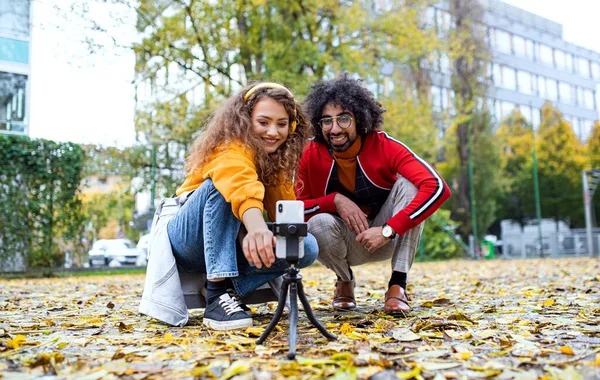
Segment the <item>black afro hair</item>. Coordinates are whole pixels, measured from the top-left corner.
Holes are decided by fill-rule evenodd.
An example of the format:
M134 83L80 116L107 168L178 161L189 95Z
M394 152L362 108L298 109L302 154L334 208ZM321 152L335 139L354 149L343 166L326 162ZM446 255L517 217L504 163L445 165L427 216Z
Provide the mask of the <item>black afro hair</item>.
M317 142L325 142L319 122L322 117L322 111L325 106L330 103L337 105L352 112L354 116L357 128L357 132L364 138L367 134L379 128L383 123L383 114L385 110L381 104L376 100L371 92L362 85L362 80L358 79L356 80L349 78L346 73L338 79L313 84L310 91L305 100L304 106L312 125L314 135Z

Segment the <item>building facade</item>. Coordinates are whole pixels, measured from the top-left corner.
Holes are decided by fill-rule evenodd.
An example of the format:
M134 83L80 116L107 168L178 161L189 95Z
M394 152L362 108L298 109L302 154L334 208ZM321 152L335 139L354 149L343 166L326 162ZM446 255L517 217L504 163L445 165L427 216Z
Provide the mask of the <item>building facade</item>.
M0 5L0 133L10 133L28 135L29 111L30 68L31 6L30 0L1 0Z
M481 0L485 7L484 21L487 32L487 41L493 57L487 71L493 85L488 90L488 106L497 122L507 116L517 107L536 129L540 122L540 112L544 102L549 101L560 110L564 117L572 126L577 137L584 142L590 135L594 121L600 119L600 53L580 47L565 41L562 36L562 25L497 0ZM432 97L435 109L445 109L452 106L452 92L450 88L450 63L447 57L442 57L437 71L433 78ZM443 1L428 10L428 18L439 29L450 28L451 19L447 2Z

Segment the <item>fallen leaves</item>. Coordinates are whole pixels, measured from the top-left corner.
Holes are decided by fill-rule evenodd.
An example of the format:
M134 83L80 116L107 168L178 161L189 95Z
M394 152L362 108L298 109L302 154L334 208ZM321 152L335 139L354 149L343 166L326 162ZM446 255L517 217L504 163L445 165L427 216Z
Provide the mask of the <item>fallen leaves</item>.
M391 318L382 311L389 270L384 262L356 268L358 308L349 312L332 311L330 305L336 278L321 265L302 270L306 292L319 320L339 338L329 342L311 325L301 310L298 328L298 361L286 361L289 316L287 312L264 345L256 345L255 341L272 317L275 304L252 305L255 326L232 332L208 330L201 324L203 310L191 311L189 325L183 328L170 327L136 312L144 276L85 277L44 280L0 280L0 377L45 377L96 379L122 377L137 379L178 377L256 379L305 378L442 379L451 378L546 379L593 378L600 375L600 264L597 259L580 258L569 260L462 261L416 264L409 276L412 311L406 318Z

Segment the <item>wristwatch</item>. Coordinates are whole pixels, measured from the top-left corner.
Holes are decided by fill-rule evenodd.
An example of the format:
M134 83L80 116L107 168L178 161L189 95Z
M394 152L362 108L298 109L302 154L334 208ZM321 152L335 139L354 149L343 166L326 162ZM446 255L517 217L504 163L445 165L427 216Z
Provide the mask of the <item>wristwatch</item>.
M396 232L392 229L391 225L390 227L387 223L385 225L384 223L382 230L382 234L385 238L389 239L393 239L396 235Z

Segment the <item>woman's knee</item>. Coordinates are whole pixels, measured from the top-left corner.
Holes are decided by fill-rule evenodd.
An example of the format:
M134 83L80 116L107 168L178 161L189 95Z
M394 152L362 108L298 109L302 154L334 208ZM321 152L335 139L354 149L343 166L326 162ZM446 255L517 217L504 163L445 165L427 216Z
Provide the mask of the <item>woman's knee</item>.
M317 259L318 253L318 245L316 240L314 236L309 233L304 239L304 256L299 261L297 266L300 268L304 268L309 266Z

